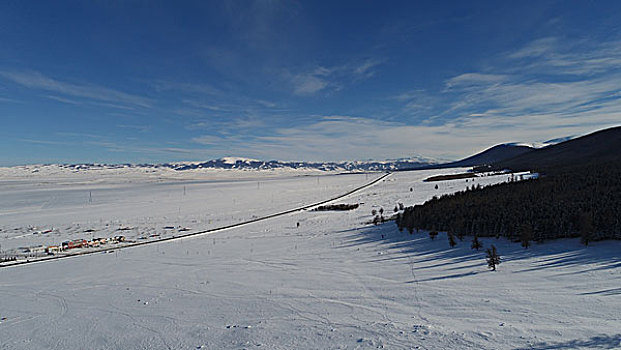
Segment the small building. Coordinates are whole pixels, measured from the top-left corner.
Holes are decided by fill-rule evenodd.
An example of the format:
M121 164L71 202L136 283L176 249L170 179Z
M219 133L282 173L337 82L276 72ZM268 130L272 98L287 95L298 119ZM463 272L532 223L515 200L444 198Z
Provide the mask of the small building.
M62 242L62 248L65 249L70 249L79 248L87 246L88 242L86 240L82 239L77 239L75 240Z
M46 251L47 247L42 245L38 245L38 246L29 247L29 253L34 254L38 254L47 252Z
M95 241L99 243L100 245L102 244L106 244L108 240L106 239L108 238L104 238L100 237L99 238L95 238L91 241L95 242Z
M59 246L48 246L46 250L46 253L50 255L53 255L61 252L62 250L63 249Z

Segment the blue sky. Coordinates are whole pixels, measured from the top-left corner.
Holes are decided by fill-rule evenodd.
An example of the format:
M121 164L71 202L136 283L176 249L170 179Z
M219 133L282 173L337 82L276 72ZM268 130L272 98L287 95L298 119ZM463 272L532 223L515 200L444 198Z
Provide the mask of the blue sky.
M621 2L615 1L385 1L113 1L2 1L0 5L0 165L89 162L130 163L212 159L227 156L243 156L261 159L304 160L383 159L418 155L446 159L458 159L498 143L518 141L531 142L584 133L621 124Z

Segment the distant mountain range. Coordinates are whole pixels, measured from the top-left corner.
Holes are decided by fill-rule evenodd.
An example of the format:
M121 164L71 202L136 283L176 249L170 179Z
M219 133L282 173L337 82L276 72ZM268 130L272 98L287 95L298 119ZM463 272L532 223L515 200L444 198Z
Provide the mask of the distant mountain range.
M201 169L276 170L310 170L350 172L357 171L392 171L460 167L484 167L488 169L504 169L521 170L542 169L611 158L619 159L621 152L621 126L595 132L586 136L576 137L572 136L554 139L541 143L507 143L494 146L479 153L458 161L445 163L435 159L422 157L403 158L381 161L303 162L283 161L273 160L265 161L253 159L236 157L228 157L212 160L192 162L174 162L159 164L65 164L59 166L76 171L94 169L143 168L155 168L182 171Z
M183 171L199 169L228 169L251 170L273 170L277 169L296 170L347 171L391 171L407 169L416 169L433 166L440 162L430 158L418 157L397 159L381 161L354 161L332 162L302 162L280 161L276 160L264 161L254 159L235 157L225 157L219 159L195 162L175 162L159 164L96 164L92 163L88 164L68 164L60 165L64 168L75 170L84 170L100 168L114 169L117 168L166 168L178 171Z

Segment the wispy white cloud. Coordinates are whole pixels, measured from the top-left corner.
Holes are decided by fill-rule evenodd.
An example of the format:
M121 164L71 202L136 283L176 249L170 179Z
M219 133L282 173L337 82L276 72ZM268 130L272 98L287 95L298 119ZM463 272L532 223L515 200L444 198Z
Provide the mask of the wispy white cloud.
M137 130L135 131L143 132L143 133L148 131L151 130L152 127L150 125L136 124L117 124L116 126L119 128L126 129Z
M5 102L16 103L20 103L22 102L14 99L13 99L2 97L0 97L0 101Z
M52 95L43 95L43 97L59 102L67 104L76 105L88 105L118 109L139 113L135 107L130 105L124 105L116 103L101 102L97 101L85 100L72 99L64 97Z
M152 87L157 91L162 91L166 92L171 91L202 95L212 95L219 96L225 94L222 90L208 83L191 83L174 81L160 80L155 81L151 82Z
M461 91L461 95L452 103L451 112L459 111L467 113L478 112L483 112L490 108L505 115L518 116L535 112L548 114L555 113L572 114L585 112L602 104L610 103L610 99L618 99L619 86L617 82L621 80L619 76L602 79L597 79L567 82L540 82L536 81L524 82L510 81L500 84L482 85L474 89L470 87Z
M204 103L204 102L191 99L183 99L182 102L186 104L195 108L204 109L212 111L223 112L229 112L231 111L233 106L218 104L214 104Z
M462 150L479 143L480 147L519 138L515 141L539 141L558 136L582 134L593 130L621 124L621 65L621 49L617 41L589 44L585 40L567 43L557 38L543 38L532 42L512 52L506 53L485 67L485 71L464 73L445 80L445 87L429 100L419 103L420 98L430 94L426 91L414 90L395 96L394 100L402 102L402 110L413 116L414 110L426 113L426 122L420 123L431 128L440 127L455 140L464 145ZM444 107L424 110L426 102L431 105ZM450 140L443 140L446 145L450 144ZM454 151L453 155L459 155L460 151Z
M66 82L49 77L34 71L0 71L0 77L11 81L27 88L36 89L60 94L69 96L119 104L143 107L147 108L152 106L152 101L144 97L127 93L117 90L90 84L82 84Z
M54 140L36 139L31 139L21 138L17 141L34 144L49 145L68 145L71 143L59 141Z
M318 76L311 73L305 74L299 74L292 77L291 81L293 85L293 89L294 94L299 95L310 95L322 90L326 88L330 84L328 80L322 76Z
M164 156L177 155L181 154L184 157L199 159L205 154L205 149L199 148L176 147L174 146L164 147L149 145L141 145L129 144L125 142L105 141L88 141L83 144L99 147L111 152L120 153L130 153L141 156L164 155Z
M228 141L227 139L222 137L211 135L203 135L201 136L192 138L192 142L204 145L217 145L227 143Z
M446 87L449 88L458 87L462 88L466 87L484 85L495 84L500 83L507 80L507 75L497 74L473 73L465 73L449 79L445 83Z
M427 155L442 158L454 158L461 156L463 143L478 144L484 136L472 138L472 135L466 135L468 131L454 125L448 129L444 126L409 126L402 123L389 122L367 118L344 116L325 116L317 122L297 127L281 128L274 130L270 135L246 138L241 140L237 137L222 137L209 135L193 138L194 142L205 145L209 148L209 152L265 159L304 160L317 161L327 160L382 159L408 156ZM457 148L457 152L446 151Z
M318 122L304 126L278 129L270 136L259 137L248 141L253 147L242 148L227 144L226 140L219 141L238 155L251 156L256 158L275 157L282 159L301 160L383 159L419 155L448 159L458 159L467 156L496 144L514 141L535 142L561 136L583 134L600 128L603 124L616 125L621 124L621 112L611 109L596 113L597 122L587 124L578 116L570 118L553 115L531 114L519 119L496 115L470 115L439 125L408 125L403 123L382 121L368 118L340 116L324 117Z
M244 117L238 116L234 116L225 119L201 120L189 124L186 128L189 130L208 130L212 132L215 130L219 133L224 134L239 134L241 131L244 134L251 133L256 134L256 131L266 127L269 121L265 120L266 119L253 116ZM270 121L274 123L274 120Z
M390 121L369 117L327 116L303 125L274 129L261 136L255 136L245 139L207 136L195 138L194 142L208 146L210 151L262 159L271 158L303 160L384 159L418 154L447 159L459 159L496 144L515 141L536 142L569 135L578 135L621 124L621 73L612 62L621 57L621 50L617 54L610 44L603 44L594 52L558 53L559 40L546 39L532 43L500 58L496 65L488 66L484 71L463 73L446 80L442 89L436 95L422 89L415 89L387 98L401 105L401 110L395 113L402 116L427 115L426 120L412 121L411 117L395 118ZM298 94L310 94L329 89L338 89L340 69L354 75L354 69L317 67L298 82ZM577 68L585 55L592 58L592 67L581 72ZM594 63L596 57L607 58ZM558 63L561 56L565 64ZM548 70L555 74L544 74Z
M546 37L537 39L529 43L521 48L510 53L507 56L514 59L531 57L529 58L544 56L553 53L558 43L558 39L554 37Z
M78 105L82 104L82 103L76 100L71 99L63 97L52 95L45 95L44 97L48 98L49 99L54 100L58 102L66 103L67 104Z
M371 78L375 73L374 68L383 63L383 60L377 59L366 59L361 61L354 61L342 65L330 66L318 66L309 71L295 74L285 71L283 75L285 79L289 81L293 88L293 93L297 95L311 95L324 90L328 90L337 91L342 89L344 85L354 82Z
M612 70L618 71L621 64L621 41L617 40L604 41L594 40L587 38L569 41L554 37L547 37L532 41L516 51L507 53L506 58L513 61L508 70L518 74L537 74L569 76L570 75L586 77L606 73Z

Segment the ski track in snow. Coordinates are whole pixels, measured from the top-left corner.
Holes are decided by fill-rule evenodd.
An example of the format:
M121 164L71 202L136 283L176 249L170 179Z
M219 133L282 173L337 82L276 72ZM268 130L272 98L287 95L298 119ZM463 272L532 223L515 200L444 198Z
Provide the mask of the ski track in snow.
M0 349L402 349L540 349L621 348L621 243L612 241L596 242L585 248L576 240L561 240L525 248L501 239L481 239L485 247L495 243L504 261L496 272L487 271L483 251L471 251L468 237L451 250L444 232L432 241L426 232L415 233L399 232L393 222L378 226L364 224L372 219L371 210L382 207L389 216L397 203L416 205L435 195L461 190L473 183L457 180L434 183L421 182L429 175L463 169L398 172L371 187L338 202L365 203L355 210L344 212L298 212L217 233L118 251L114 254L98 254L0 270L0 319ZM365 175L321 177L320 186L329 190L313 191L316 178L271 179L262 191L254 181L228 182L220 195L241 198L241 193L250 193L246 201L235 201L240 213L231 215L232 201L222 201L223 214L218 214L218 204L211 202L202 207L229 222L320 198L327 194L343 193L368 181ZM179 189L147 182L134 192L141 203L160 202L160 213L178 211L179 202L159 201ZM101 207L106 215L101 222L125 225L152 214L129 208L121 201L111 200ZM61 214L70 204L61 184L48 188L55 196L48 209L61 231L82 218ZM39 212L28 215L26 210L13 216L3 211L9 229L31 225ZM41 242L34 234L16 238L2 229L0 236L3 247L13 240ZM506 180L506 175L476 179L482 185ZM156 229L168 221L154 219L141 227ZM197 227L184 221L193 215L179 217L181 225ZM212 193L214 187L208 186L199 194ZM11 207L0 198L0 209ZM118 193L115 183L108 183L113 193Z

